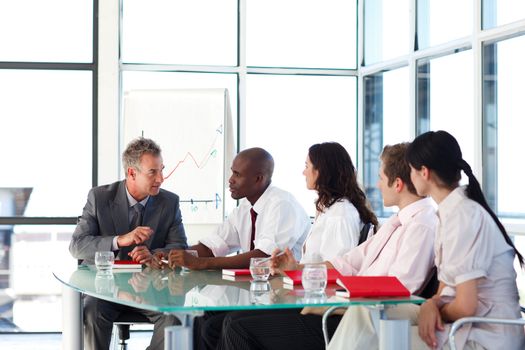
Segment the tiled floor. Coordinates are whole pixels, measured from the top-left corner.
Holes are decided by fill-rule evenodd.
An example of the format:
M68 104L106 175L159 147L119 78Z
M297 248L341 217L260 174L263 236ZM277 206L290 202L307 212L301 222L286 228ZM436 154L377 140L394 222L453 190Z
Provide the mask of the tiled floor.
M58 350L62 349L61 338L63 337L58 333L35 333L13 334L0 334L0 349L13 350ZM131 337L128 343L128 350L144 350L147 346L151 338L152 332L146 331L140 331L136 332L131 332Z

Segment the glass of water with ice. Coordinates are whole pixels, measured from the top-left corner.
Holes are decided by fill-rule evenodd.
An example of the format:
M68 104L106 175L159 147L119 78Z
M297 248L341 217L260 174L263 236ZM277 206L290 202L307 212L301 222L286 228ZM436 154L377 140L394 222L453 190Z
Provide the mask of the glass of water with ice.
M327 283L327 268L325 264L319 263L321 264L305 264L302 274L302 284L305 292L312 293L324 293Z
M115 257L113 252L111 251L97 251L95 254L95 262L96 268L100 271L111 271L113 266L114 260Z
M252 277L254 281L267 281L269 277L270 273L270 259L266 258L250 258L250 272Z

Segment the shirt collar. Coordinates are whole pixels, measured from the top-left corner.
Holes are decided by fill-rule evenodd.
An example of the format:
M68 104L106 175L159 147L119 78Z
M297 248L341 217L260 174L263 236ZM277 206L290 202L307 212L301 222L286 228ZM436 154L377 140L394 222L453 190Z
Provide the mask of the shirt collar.
M126 185L125 185L127 198L128 199L129 207L133 207L138 202L129 192ZM147 201L148 201L150 196L148 196L139 203L144 207L146 206Z
M273 190L274 186L270 185L268 187L255 203L254 202L253 208L256 213L260 213L264 208L269 199L270 195L270 194Z
M450 192L448 196L444 198L438 206L438 211L440 218L446 217L448 215L456 208L457 204L463 200L467 197L465 193L466 186L460 186Z
M401 223L401 225L405 225L409 221L419 212L430 207L435 208L435 204L431 198L423 198L412 203L408 205L402 209L398 212L398 216Z

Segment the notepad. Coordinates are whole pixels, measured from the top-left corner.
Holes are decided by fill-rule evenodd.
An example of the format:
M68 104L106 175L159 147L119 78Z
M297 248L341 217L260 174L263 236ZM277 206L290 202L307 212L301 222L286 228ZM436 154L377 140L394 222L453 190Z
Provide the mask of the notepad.
M113 265L113 269L116 270L142 270L142 264L132 260L116 260Z
M300 285L302 281L302 270L287 270L283 272L287 275L283 277L283 283L289 285ZM334 284L340 275L336 269L327 269L327 284Z
M394 276L340 276L337 280L337 284L344 288L348 293L340 292L335 294L339 296L356 297L393 297L410 296L410 291Z
M223 269L222 272L223 275L234 276L242 276L251 275L249 269Z

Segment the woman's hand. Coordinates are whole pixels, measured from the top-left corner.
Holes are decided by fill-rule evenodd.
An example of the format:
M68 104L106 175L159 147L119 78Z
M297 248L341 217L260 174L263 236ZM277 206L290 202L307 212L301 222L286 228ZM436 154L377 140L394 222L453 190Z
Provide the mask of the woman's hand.
M418 319L418 332L421 339L431 348L435 349L437 346L436 329L440 331L444 330L442 318L438 307L434 299L428 299L421 307Z
M287 247L283 253L284 254L278 255L281 251L279 249L275 249L271 256L270 269L272 275L281 274L286 270L294 270L298 269L299 265L295 259L291 251Z

